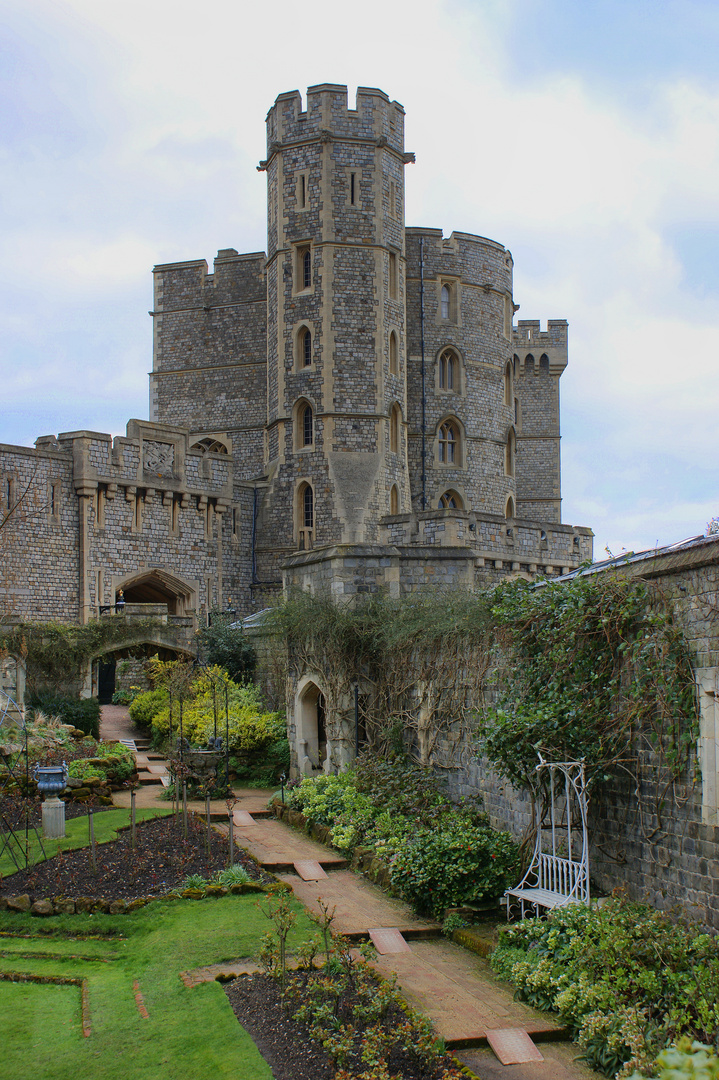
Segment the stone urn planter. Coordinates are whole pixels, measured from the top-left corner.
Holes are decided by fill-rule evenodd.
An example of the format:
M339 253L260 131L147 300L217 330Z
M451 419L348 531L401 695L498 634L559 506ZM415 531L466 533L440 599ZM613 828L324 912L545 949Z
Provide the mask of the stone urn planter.
M67 764L63 761L62 765L43 767L35 764L34 771L34 777L37 783L38 789L44 797L42 808L42 815L43 837L50 839L60 839L65 837L65 804L57 796L59 792L64 791L67 784L68 774Z

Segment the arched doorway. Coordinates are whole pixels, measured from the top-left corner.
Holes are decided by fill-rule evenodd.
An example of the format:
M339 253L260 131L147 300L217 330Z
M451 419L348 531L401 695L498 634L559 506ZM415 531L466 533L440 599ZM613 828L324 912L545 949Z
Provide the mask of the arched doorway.
M306 774L321 770L326 771L328 751L326 728L326 709L324 696L318 686L309 680L298 693L295 712L296 720L296 746L299 772Z

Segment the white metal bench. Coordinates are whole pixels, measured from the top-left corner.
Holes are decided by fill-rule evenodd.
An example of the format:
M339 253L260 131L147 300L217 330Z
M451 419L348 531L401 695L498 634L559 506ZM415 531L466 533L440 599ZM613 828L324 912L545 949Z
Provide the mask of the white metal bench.
M589 864L588 860L587 797L583 762L546 762L541 756L537 771L549 770L549 808L551 835L551 851L543 851L543 828L542 799L537 797L536 839L533 856L525 875L517 886L505 892L505 901L509 920L514 900L521 906L521 918L525 917L525 907L530 906L537 915L540 909L551 909L573 903L589 903ZM582 831L572 828L573 818L578 813ZM564 782L557 791L557 773ZM564 806L561 811L558 805L563 799ZM559 819L564 816L564 827ZM564 849L567 854L559 854Z

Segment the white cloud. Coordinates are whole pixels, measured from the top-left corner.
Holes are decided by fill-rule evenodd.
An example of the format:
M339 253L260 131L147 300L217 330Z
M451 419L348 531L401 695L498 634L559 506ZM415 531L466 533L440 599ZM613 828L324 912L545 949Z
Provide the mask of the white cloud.
M68 404L56 396L58 428L82 426L81 407L121 429L120 417L146 409L138 389L149 366L149 271L154 262L211 257L220 246L254 251L264 246L264 180L253 168L264 153L263 115L279 92L326 80L380 86L407 108L407 146L418 154L407 174L407 222L489 235L514 250L520 318L567 317L570 323L570 367L563 378L565 519L595 527L599 541L639 548L654 543L660 526L666 540L700 529L719 497L713 465L713 420L719 397L716 357L719 323L712 286L704 299L687 284L691 242L678 249L675 238L682 225L706 222L719 231L719 90L687 73L670 79L646 66L643 96L606 91L574 64L571 72L548 62L539 75L517 79L511 63L525 5L521 2L419 0L410 13L401 0L369 0L360 19L327 0L279 0L269 10L230 0L208 0L201 12L188 0L5 0L24 77L5 86L24 103L0 161L7 217L2 256L6 309L0 312L10 385L31 385L60 386L70 352L86 396L69 419L59 414ZM116 413L106 411L101 364L124 373L115 387ZM44 126L42 100L50 105L51 126Z

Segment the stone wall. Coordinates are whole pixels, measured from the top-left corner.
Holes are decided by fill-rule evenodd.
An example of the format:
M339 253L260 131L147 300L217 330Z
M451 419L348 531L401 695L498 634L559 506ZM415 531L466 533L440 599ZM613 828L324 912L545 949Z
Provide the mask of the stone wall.
M694 655L701 719L701 736L687 772L674 783L648 740L640 751L638 792L627 776L615 778L594 791L590 805L590 868L594 895L622 888L630 898L647 901L663 911L678 907L705 925L719 931L719 711L716 704L719 693L719 537L705 539L682 550L638 560L608 571L640 575L667 596L687 636ZM450 789L455 796L481 793L493 824L521 836L531 826L529 800L493 772L487 762L463 753L460 769L448 769ZM445 744L446 765L455 758L455 747Z

